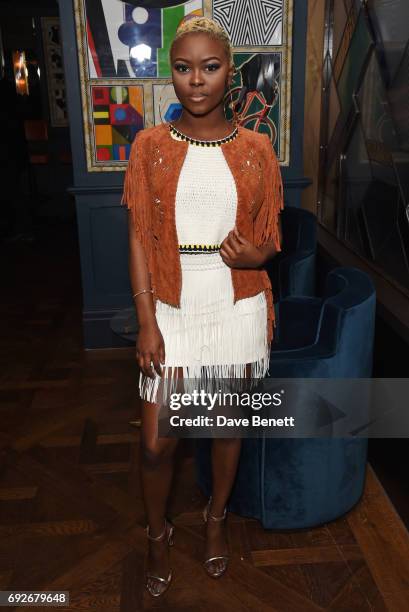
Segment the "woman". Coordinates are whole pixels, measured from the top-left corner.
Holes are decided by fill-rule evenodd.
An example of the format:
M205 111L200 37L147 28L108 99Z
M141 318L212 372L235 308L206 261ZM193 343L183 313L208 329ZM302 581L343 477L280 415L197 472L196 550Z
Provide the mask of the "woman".
M137 360L141 370L139 387L142 399L141 458L142 486L148 522L147 530L149 549L146 587L153 597L163 594L171 581L168 546L173 543L173 527L166 517L166 507L172 476L176 438L158 438L159 393L165 388L164 381L201 380L229 376L233 378L262 378L267 372L274 315L270 283L263 266L280 248L279 212L283 206L282 182L277 159L267 136L233 125L225 119L223 101L232 81L234 70L231 45L226 33L215 21L200 17L183 22L178 29L170 51L173 85L183 110L178 122L162 124L139 132L133 144L126 174L122 201L129 209L129 260L130 276L140 328L137 343ZM225 530L226 506L236 474L241 439L213 439L212 452L213 492L203 514L206 525L205 569L211 577L220 577L227 567L228 553Z

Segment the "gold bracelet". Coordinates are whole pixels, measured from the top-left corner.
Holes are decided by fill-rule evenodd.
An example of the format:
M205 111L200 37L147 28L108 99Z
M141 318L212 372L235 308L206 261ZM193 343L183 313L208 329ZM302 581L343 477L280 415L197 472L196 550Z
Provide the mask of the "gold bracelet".
M136 293L131 297L134 298L139 295L141 294L150 292L153 293L153 290L151 289L145 289L141 291Z

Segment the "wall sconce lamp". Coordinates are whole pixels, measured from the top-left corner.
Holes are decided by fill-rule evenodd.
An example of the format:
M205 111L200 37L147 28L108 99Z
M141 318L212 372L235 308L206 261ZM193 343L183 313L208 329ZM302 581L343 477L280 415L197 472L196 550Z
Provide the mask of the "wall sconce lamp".
M28 74L25 55L25 51L13 51L12 56L16 88L17 93L21 95L29 95Z

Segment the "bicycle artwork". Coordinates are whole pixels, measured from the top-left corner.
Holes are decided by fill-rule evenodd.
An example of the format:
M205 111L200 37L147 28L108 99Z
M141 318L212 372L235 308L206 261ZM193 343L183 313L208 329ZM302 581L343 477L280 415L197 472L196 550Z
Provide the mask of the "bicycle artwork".
M274 108L279 104L280 53L256 53L237 66L233 86L227 93L225 97L225 107L238 124L253 130L268 134L274 146L278 135L276 125L272 118L275 114L275 122L279 122L279 115ZM235 60L237 56L241 57L242 54L235 54Z

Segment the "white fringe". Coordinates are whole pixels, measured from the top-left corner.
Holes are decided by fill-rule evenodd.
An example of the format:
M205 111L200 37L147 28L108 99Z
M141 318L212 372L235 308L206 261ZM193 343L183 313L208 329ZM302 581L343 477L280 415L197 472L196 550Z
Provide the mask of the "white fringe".
M220 379L225 379L229 391L241 385L234 380L246 379L246 365L250 363L250 379L256 381L264 377L268 371L270 348L267 343L267 306L264 292L252 297L239 300L233 305L234 297L230 269L222 261L219 253L200 255L181 254L183 276L181 308L176 308L162 302L157 302L156 315L165 343L165 362L162 379L156 372L154 380L140 373L139 388L141 398L153 403L160 401L166 403L170 394L180 390L181 381L176 378L178 368L183 368L183 393L195 389L214 393L219 390ZM162 398L157 396L162 381Z
M198 376L195 365L193 369L188 366L164 366L162 379L156 372L154 380L140 373L139 390L141 398L152 403L160 403L164 405L168 402L172 393L191 393L195 390L199 391L203 388L207 393L230 392L237 392L245 388L247 390L253 388L259 379L263 378L268 371L269 359L263 356L255 362L250 362L250 379L246 379L246 363L203 366ZM179 367L183 368L183 388L179 387L181 381L174 377ZM227 379L224 385L220 379ZM161 385L162 393L157 394Z

